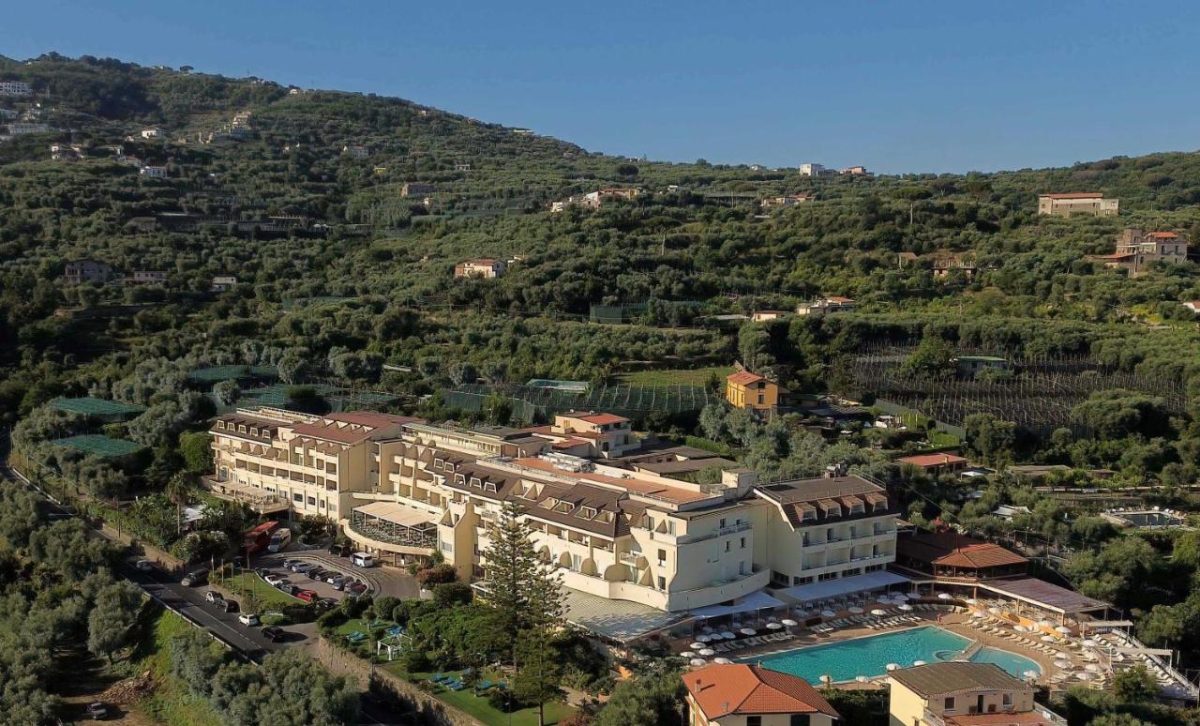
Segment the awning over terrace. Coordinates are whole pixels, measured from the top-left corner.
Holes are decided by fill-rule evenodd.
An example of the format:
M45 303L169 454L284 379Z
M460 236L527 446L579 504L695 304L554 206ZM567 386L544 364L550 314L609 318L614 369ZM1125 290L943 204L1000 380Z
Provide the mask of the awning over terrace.
M1036 578L1009 579L978 583L980 588L1063 615L1074 615L1108 609L1110 604Z
M775 593L799 603L804 603L843 596L848 594L881 589L897 585L907 585L911 579L893 572L882 570L859 575L795 586Z
M623 600L611 600L565 586L562 589L566 620L601 637L621 643L625 643L670 626L682 619L680 614L661 611L647 605Z
M690 612L695 618L713 618L728 615L776 608L785 606L784 602L762 591L758 591L745 596L729 605L714 605L696 609Z
M401 526L409 527L422 528L421 525L432 524L436 521L434 515L394 502L376 502L361 507L357 507L354 511Z

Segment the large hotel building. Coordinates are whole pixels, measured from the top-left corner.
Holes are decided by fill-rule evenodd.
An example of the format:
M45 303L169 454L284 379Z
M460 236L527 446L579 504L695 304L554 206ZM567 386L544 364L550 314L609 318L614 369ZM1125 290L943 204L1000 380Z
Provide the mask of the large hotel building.
M517 429L497 427L465 428L431 425L417 419L369 412L310 415L262 407L219 417L211 426L216 473L206 481L212 493L248 504L259 512L321 516L337 522L356 546L393 565L428 559L439 551L465 581L487 582L489 531L506 502L515 503L532 529L540 557L560 568L567 588L609 601L628 601L671 614L731 603L769 588L780 590L878 572L895 559L897 510L882 485L837 471L820 478L763 484L733 462L690 447L647 448L631 433L629 420L605 413L573 412L558 415L551 426ZM714 466L723 470L717 483L697 484L694 473Z

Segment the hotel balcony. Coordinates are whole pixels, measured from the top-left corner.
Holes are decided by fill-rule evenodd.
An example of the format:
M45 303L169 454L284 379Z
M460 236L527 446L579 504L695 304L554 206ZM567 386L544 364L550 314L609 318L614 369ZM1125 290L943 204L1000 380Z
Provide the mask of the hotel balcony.
M291 505L284 496L266 491L262 489L233 481L222 481L215 477L207 476L201 478L201 485L214 496L218 498L243 504L259 514L268 514L288 511Z

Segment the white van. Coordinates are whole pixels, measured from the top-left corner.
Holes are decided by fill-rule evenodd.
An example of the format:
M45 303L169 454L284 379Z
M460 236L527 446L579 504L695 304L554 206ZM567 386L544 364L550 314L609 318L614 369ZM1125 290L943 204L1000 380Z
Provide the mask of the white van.
M268 547L268 551L274 553L279 552L286 548L291 541L291 534L290 529L282 528L272 533Z
M351 555L351 561L354 566L362 568L367 568L375 566L375 558L373 554L364 552L356 552Z

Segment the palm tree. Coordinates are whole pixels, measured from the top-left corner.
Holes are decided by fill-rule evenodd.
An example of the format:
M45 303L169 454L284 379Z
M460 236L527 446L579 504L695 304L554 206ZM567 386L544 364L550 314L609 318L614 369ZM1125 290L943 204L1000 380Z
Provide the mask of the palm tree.
M172 476L167 483L164 490L165 496L176 505L177 523L176 534L180 535L182 528L182 508L191 500L192 478L188 473L180 472Z

